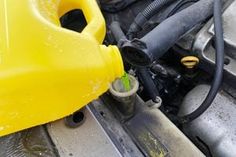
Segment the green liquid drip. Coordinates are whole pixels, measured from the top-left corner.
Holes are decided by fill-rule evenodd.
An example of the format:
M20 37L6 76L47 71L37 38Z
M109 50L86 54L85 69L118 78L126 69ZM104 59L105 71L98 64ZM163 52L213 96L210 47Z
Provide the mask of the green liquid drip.
M131 87L130 82L129 75L125 72L123 76L121 78L122 83L125 89L125 91L130 91Z

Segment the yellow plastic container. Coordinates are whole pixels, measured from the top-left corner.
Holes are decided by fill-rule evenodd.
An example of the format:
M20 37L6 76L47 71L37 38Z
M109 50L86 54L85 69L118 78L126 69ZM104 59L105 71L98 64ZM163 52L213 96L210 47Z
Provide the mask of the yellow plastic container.
M119 51L116 46L111 46L107 47L101 44L105 35L105 23L103 17L95 0L0 0L0 136L15 132L27 128L59 119L70 114L79 109L103 93L108 89L109 85L114 79L123 75L123 63ZM81 9L85 15L88 25L80 34L60 27L59 18L67 12L74 9Z

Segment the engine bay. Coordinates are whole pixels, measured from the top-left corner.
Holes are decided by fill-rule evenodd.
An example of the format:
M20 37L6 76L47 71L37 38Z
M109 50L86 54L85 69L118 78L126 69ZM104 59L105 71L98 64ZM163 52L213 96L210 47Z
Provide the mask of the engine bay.
M178 157L236 157L236 151L236 29L236 1L232 0L96 0L105 19L107 31L104 45L116 45L120 49L126 74L123 78L115 81L107 92L97 100L88 105L88 107L65 118L66 125L72 128L79 128L84 122L84 112L92 114L104 130L122 156ZM62 16L60 20L62 27L78 32L83 31L87 23L82 11L78 9L69 12ZM48 124L46 134L44 128L42 139L50 137L54 147L69 147L60 143L61 134L56 131L54 124ZM0 156L7 156L6 152L14 156L14 150L6 151L8 148L0 146ZM13 139L11 134L0 142L3 143ZM67 156L58 150L60 156ZM70 133L68 139L74 140ZM54 156L47 153L43 156ZM17 134L16 137L23 135Z
M141 98L145 102L151 101L155 103L162 103L157 107L207 156L235 156L234 152L235 144L235 107L234 92L235 78L234 35L234 15L236 3L233 1L222 1L223 5L223 22L225 50L224 61L224 79L216 97L209 107L201 114L193 116L185 117L190 118L189 122L181 122L180 117L191 113L204 103L210 94L208 93L212 86L216 86L213 80L220 79L219 75L215 74L217 70L218 62L216 54L217 48L217 40L216 33L223 33L218 29L213 27L216 21L215 4L209 1L187 0L183 0L173 1L169 0L163 1L112 1L101 1L100 4L107 22L108 34L105 42L117 44L120 48L124 59L125 69L132 75L136 77L140 84L139 89L137 93Z

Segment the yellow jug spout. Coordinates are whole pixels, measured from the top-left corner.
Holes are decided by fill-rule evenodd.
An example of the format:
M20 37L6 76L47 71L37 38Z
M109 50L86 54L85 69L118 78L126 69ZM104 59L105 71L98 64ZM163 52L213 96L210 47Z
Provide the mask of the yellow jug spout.
M122 59L119 51L116 46L108 46L101 45L105 35L105 22L97 4L95 0L26 0L22 1L18 0L0 0L0 118L0 136L5 135L38 125L44 124L64 117L83 107L90 102L97 98L107 90L111 81L122 76L124 72ZM87 25L81 33L74 32L61 27L59 19L65 13L74 9L81 9L86 17Z

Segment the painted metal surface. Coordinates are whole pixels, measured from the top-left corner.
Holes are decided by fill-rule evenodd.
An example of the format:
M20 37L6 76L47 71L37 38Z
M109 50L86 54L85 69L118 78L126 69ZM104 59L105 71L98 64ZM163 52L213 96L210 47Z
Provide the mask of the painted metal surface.
M62 157L72 157L70 156L79 157L99 157L97 156L106 157L120 157L122 156L110 140L109 138L95 118L93 116L91 112L87 109L85 109L84 113L86 118L84 123L80 126L77 128L69 128L65 126L64 120L60 120L56 122L48 124L47 126L49 134L58 151L59 155Z
M117 119L119 119L121 124L125 129L125 130L139 149L143 154L143 156L158 157L206 157L185 135L156 107L150 106L141 99L141 98L137 96L135 107L134 115L128 118L124 117L117 108L117 105L119 105L115 99L113 99L107 95L104 95L102 98L103 102L108 106ZM105 111L105 115L104 122L107 119L112 119L107 115ZM101 106L99 112L104 111L104 109Z
M236 1L232 0L224 0L226 8L225 9L223 15L224 36L225 46L225 58L226 58L224 67L225 71L224 78L229 81L228 82L231 86L236 87L236 55L236 37L235 33L236 17L236 11L235 13L236 5ZM194 41L193 46L193 52L197 53L203 62L204 61L208 64L203 66L204 69L210 72L212 72L213 66L215 63L215 58L214 37L214 30L213 19L212 19L203 27L197 35Z
M200 143L200 142L208 146L210 151L214 157L223 157L221 156L230 157L236 157L236 151L235 147L236 143L236 103L233 97L226 93L222 91L218 93L218 94L211 106L198 118L190 123L185 125L184 128L185 133L194 141ZM181 107L179 115L185 115L192 112L200 105L207 94L210 88L208 85L199 85L189 92L185 98Z
M156 157L206 157L185 135L165 116L158 108L148 108L140 98L138 101L139 109L141 106L141 110L131 119L124 123L130 135L138 144L141 150L146 153L145 156Z

